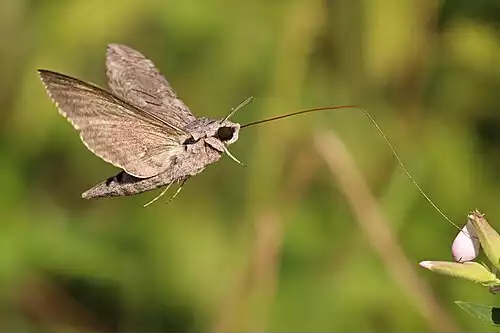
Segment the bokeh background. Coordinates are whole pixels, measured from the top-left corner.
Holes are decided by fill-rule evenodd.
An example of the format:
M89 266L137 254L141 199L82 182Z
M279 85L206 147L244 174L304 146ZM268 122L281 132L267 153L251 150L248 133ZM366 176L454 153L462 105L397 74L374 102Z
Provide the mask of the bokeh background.
M367 0L363 1L269 0L236 1L222 0L80 0L1 0L0 5L0 208L0 331L201 331L298 330L329 331L471 331L492 329L459 309L452 301L459 300L497 304L499 299L480 286L436 275L417 266L421 260L451 260L450 245L457 232L423 197L405 176L385 142L365 116L357 110L341 110L305 115L244 130L230 151L249 167L242 168L226 157L189 181L176 199L167 205L167 196L146 209L141 206L158 193L152 192L133 197L86 201L79 197L83 191L118 171L88 151L70 125L59 115L43 89L35 69L44 67L105 86L104 56L107 43L126 43L152 59L196 116L223 117L230 108L252 94L256 100L232 119L243 123L304 108L352 103L365 107L377 120L420 185L451 219L462 226L470 209L483 210L493 227L500 221L500 2L493 0Z

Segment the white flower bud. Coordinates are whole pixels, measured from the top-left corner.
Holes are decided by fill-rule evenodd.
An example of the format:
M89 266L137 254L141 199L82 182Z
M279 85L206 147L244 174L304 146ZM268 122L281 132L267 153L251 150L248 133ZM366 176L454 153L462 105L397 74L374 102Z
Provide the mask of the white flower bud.
M479 254L480 243L475 230L472 224L468 219L466 224L458 234L453 242L452 247L452 254L455 261L461 263L474 260Z

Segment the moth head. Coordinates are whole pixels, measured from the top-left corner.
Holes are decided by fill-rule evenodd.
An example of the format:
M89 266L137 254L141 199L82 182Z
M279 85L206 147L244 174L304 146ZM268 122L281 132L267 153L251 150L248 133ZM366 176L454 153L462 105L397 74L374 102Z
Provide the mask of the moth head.
M249 97L234 108L232 108L228 115L218 122L218 126L213 136L223 143L227 146L237 141L239 135L240 125L236 123L229 121L229 118L246 105L250 103L253 99L253 97Z
M220 123L218 123L218 126L213 136L227 145L229 145L237 141L239 136L240 125L227 120Z

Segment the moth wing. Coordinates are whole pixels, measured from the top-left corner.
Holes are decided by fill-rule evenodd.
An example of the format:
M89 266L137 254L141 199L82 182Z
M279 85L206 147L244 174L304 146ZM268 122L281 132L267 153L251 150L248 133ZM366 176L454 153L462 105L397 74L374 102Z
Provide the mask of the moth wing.
M164 171L171 165L173 156L183 149L178 136L185 133L181 130L145 111L133 106L100 88L72 77L46 70L38 70L49 95L55 103L60 113L66 118L80 134L80 138L89 150L107 162L119 167L135 177L144 178L152 177Z
M106 71L109 81L109 86L113 93L121 97L132 104L142 109L147 110L175 126L179 128L182 128L196 119L187 106L178 98L176 93L165 78L158 70L152 62L137 51L127 46L116 44L110 44L107 49L106 58Z

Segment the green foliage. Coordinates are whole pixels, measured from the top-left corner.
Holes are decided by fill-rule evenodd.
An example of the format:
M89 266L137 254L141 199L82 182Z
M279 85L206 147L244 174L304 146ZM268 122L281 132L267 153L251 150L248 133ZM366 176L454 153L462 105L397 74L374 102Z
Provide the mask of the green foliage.
M461 308L472 315L481 320L489 324L496 326L500 325L499 308L497 307L489 306L467 302L461 301L454 302Z
M479 283L489 288L490 292L494 294L498 292L500 285L500 281L494 273L488 269L487 265L472 261L463 262L425 261L420 263L421 266L437 273L460 278ZM490 261L494 272L498 271L498 259L500 256L499 242L500 243L499 235L486 219L483 214L476 210L468 215L468 219L473 229L473 234L479 236L471 236L467 234L468 237L476 237L485 253ZM491 306L461 301L454 301L458 306L479 319L492 325L498 325L500 322L500 312L498 307ZM472 245L467 239L461 238L462 246L458 252L465 254L467 250L472 250ZM478 252L474 251L476 257ZM470 258L475 259L472 255Z
M421 263L421 265L435 272L442 274L465 279L488 286L496 284L500 284L500 280L498 280L494 274L485 266L479 263L473 262L458 263L454 262L436 261L426 262L426 264Z

